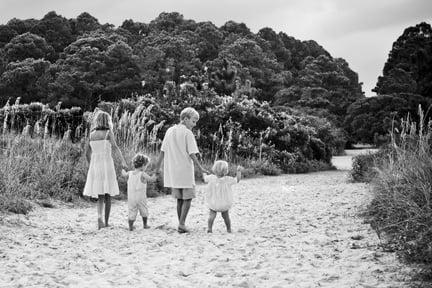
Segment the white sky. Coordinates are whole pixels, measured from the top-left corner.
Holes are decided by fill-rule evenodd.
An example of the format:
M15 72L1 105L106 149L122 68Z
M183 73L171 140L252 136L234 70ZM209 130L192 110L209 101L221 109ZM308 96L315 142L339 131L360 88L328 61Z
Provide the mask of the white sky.
M300 40L315 40L335 57L343 57L353 70L359 74L359 80L364 83L363 90L367 96L374 95L371 91L382 72L383 67L393 43L403 32L405 28L415 25L423 21L432 24L432 0L268 0L218 0L214 1L202 0L160 0L154 1L138 0L0 0L0 24L6 24L11 18L26 19L30 18L41 19L49 10L68 18L74 18L83 12L88 12L103 24L108 23L118 26L126 19L147 23L154 19L162 12L179 12L186 19L198 21L210 21L219 27L229 20L245 23L254 33L265 27L269 27L277 32L281 31Z

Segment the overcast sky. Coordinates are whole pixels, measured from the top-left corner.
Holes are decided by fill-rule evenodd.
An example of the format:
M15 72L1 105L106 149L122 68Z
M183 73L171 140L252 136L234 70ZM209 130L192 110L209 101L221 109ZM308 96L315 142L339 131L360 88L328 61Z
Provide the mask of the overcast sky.
M394 41L402 34L404 29L424 21L432 25L432 0L263 0L158 0L154 1L136 0L0 0L0 24L6 24L11 18L26 19L30 18L41 19L48 11L54 11L67 18L75 18L83 12L88 12L103 24L108 23L118 26L126 19L147 23L154 19L162 12L179 12L187 19L198 21L210 21L219 27L229 20L245 23L254 33L265 27L269 27L277 32L281 31L300 40L315 40L335 57L341 57L347 60L352 70L358 73L360 81L364 83L363 90L367 96L375 95L370 90L375 86L377 79L382 73L382 69Z

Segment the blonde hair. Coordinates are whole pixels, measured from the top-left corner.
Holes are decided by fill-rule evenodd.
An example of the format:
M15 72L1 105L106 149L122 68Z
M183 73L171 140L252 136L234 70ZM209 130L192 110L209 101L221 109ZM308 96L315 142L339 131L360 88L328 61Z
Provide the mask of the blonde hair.
M150 161L149 157L141 153L138 153L133 157L132 161L134 168L139 168L148 164Z
M99 110L93 115L92 128L91 130L112 130L113 125L111 120L111 116L106 112Z
M218 175L224 175L224 176L228 174L228 164L226 161L220 160L216 160L212 168L213 173L217 174Z
M195 109L191 107L187 107L182 110L180 114L180 120L184 120L185 118L189 118L189 119L195 116L199 118L199 114Z

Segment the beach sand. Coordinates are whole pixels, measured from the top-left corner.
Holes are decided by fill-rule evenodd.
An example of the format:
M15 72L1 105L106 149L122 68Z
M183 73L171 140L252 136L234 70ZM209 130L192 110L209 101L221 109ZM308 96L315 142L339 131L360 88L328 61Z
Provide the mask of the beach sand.
M394 253L385 252L379 247L380 241L375 233L360 215L371 198L369 185L362 183L350 183L345 167L351 160L349 155L337 159L336 164L342 170L293 175L245 179L235 186L235 204L230 211L233 233L227 234L220 213L216 218L212 235L206 232L208 211L205 204L202 186L198 187L197 197L193 202L186 224L192 231L188 234L180 234L176 231L177 223L174 199L170 196L149 199L150 216L149 221L150 229L144 230L140 219L135 223L136 231L127 231L127 204L123 201L113 201L111 226L97 231L96 204L89 203L72 206L60 205L53 209L37 208L28 215L2 215L0 223L0 287L278 287L405 287L409 268L398 261Z

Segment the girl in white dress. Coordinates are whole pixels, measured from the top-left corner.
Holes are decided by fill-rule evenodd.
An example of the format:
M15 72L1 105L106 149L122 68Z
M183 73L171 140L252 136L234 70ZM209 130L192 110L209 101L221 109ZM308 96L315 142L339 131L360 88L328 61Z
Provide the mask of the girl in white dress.
M226 161L218 160L213 164L212 170L215 175L208 175L203 173L204 182L208 183L206 190L206 199L209 210L210 208L208 223L208 233L212 233L212 228L217 212L221 212L223 218L228 232L231 233L231 223L228 212L233 203L232 185L239 182L241 178L241 172L243 168L240 166L237 167L237 173L235 178L233 177L227 176L228 172L228 164Z
M98 229L109 226L109 220L111 205L111 197L119 194L118 184L112 156L112 150L119 154L123 167L127 167L126 163L116 143L112 129L111 116L107 113L99 110L94 115L92 123L92 129L86 149L86 156L89 166L86 182L83 195L98 199L97 211L98 215ZM105 223L102 219L102 212L105 205Z
M128 204L128 222L130 231L135 230L133 225L137 215L138 210L143 220L143 228L146 229L150 228L147 224L148 214L149 216L147 201L147 182L156 180L156 176L150 176L144 171L150 162L150 158L143 154L139 153L131 160L135 169L127 172L122 168L122 176L128 178L127 182Z

